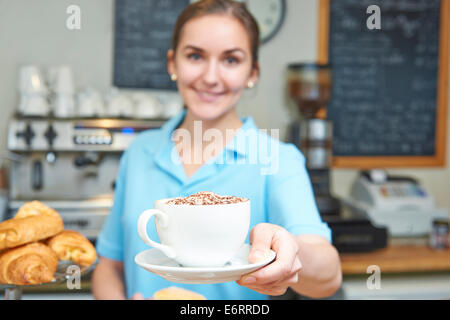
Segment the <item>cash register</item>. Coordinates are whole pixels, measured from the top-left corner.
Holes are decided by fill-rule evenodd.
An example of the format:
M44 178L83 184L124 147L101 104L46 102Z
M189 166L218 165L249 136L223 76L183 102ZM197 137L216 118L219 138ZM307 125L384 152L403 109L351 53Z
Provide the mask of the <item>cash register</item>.
M416 237L425 236L430 233L432 226L432 220L440 218L448 218L448 213L446 209L436 207L435 202L430 192L422 185L417 180L410 177L388 175L384 170L362 171L352 186L350 197L346 199L342 199L343 205L348 207L355 216L368 219L375 226L383 226L387 228L388 235L392 237Z

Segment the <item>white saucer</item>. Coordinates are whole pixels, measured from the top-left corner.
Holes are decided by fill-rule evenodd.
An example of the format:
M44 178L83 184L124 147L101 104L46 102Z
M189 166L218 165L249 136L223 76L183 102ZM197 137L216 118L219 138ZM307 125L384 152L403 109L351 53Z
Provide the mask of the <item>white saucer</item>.
M270 263L275 259L276 253L271 250L267 259L258 263L250 264L248 260L248 255L251 247L247 244L244 244L236 256L228 263L222 267L183 267L175 261L169 258L157 249L150 249L142 252L136 255L135 260L136 264L148 271L157 274L170 281L179 283L192 284L208 284L228 282L239 280L242 275L250 273Z

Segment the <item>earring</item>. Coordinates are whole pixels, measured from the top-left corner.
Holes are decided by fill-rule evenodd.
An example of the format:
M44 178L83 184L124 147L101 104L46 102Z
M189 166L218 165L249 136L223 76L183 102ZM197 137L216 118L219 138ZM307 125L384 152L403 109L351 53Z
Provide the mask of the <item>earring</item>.
M247 85L248 88L251 89L255 86L254 82L253 81L249 81Z
M175 80L176 82L178 78L176 74L171 74L171 80L175 82Z

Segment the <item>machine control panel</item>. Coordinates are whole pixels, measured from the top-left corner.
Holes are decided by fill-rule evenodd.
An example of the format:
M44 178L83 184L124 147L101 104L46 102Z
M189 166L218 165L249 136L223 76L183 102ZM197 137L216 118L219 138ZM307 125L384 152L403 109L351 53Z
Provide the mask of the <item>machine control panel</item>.
M80 132L76 132L73 137L73 141L75 145L112 145L113 141L112 135L108 130L102 129L90 129L86 130L75 130Z
M90 151L121 152L125 150L137 134L142 131L154 128L158 128L162 126L166 120L135 120L113 119L103 119L73 120L67 119L20 118L12 120L9 124L8 133L8 150L18 152L45 151Z

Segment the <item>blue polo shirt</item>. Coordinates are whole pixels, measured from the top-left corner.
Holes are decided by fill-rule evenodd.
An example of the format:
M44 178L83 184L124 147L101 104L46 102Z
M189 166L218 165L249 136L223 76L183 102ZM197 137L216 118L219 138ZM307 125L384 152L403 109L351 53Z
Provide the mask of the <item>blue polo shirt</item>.
M331 232L326 223L322 222L315 203L309 178L305 169L305 159L295 145L281 142L272 137L271 133L259 130L251 117L242 118L243 125L237 132L232 141L218 154L207 162L191 176L187 178L171 135L184 118L186 111L184 110L164 124L161 128L144 131L136 137L122 156L116 182L114 204L96 241L96 248L100 256L124 263L127 298L140 291L145 297L152 297L157 290L171 286L179 286L202 294L208 299L267 299L266 295L261 294L232 282L217 284L185 284L173 283L136 265L134 259L137 254L149 248L140 238L137 232L137 223L139 215L147 209L154 208L155 200L176 197L185 197L200 191L211 191L221 195L231 195L251 199L251 213L250 230L257 224L265 222L282 226L294 235L309 234L321 235L331 241ZM149 223L148 232L150 238L159 241L154 223Z

